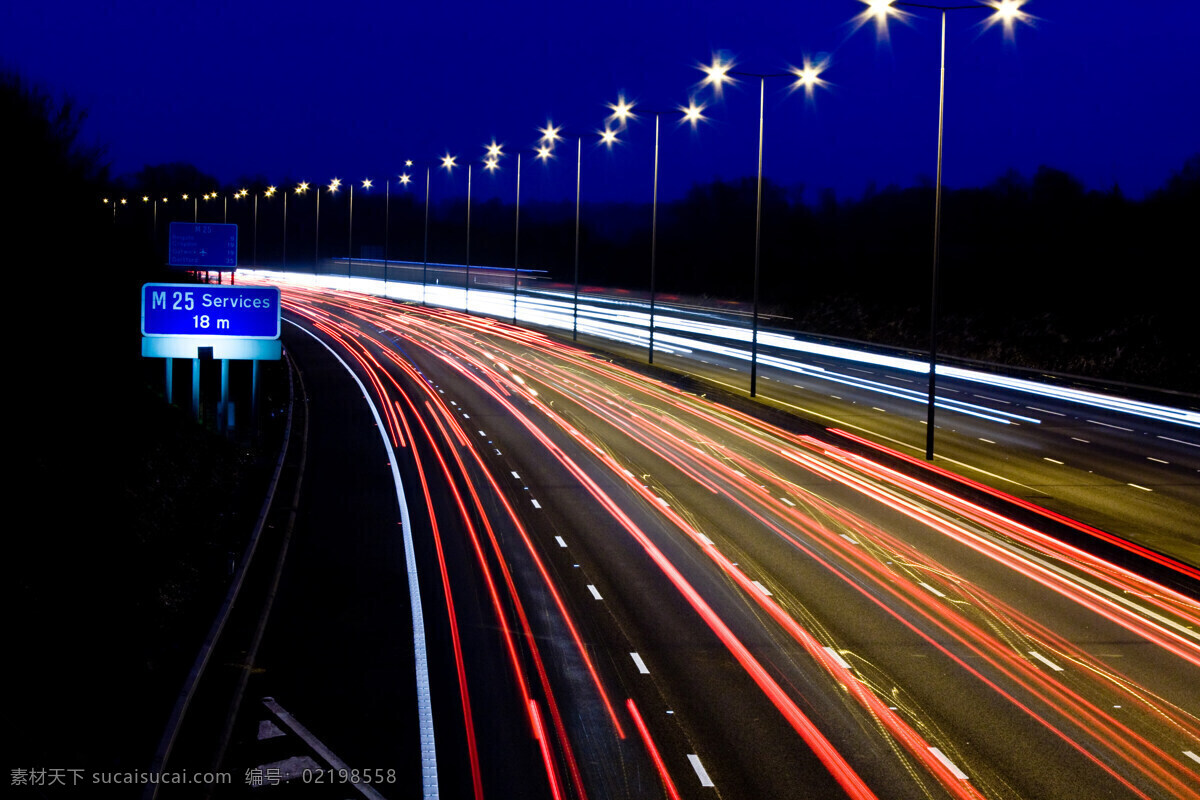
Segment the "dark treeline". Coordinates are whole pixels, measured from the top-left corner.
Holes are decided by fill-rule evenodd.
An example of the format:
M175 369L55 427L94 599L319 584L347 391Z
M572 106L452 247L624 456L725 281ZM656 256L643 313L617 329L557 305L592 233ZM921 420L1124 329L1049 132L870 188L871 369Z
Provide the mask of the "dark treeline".
M231 558L249 529L245 505L261 493L259 472L248 450L206 429L161 399L163 361L140 358L140 283L186 278L163 271L145 227L119 224L130 208L117 205L115 218L105 153L80 141L84 114L72 103L10 74L0 74L0 117L4 122L8 190L2 194L6 285L14 332L7 358L9 394L6 447L16 477L9 496L18 499L25 523L11 528L3 573L9 632L21 646L5 708L11 729L20 732L7 752L9 769L146 770L180 685L225 591Z
M1069 174L1044 166L1030 177L1011 172L986 187L944 190L940 285L943 350L950 355L1194 392L1200 389L1195 335L1190 331L1191 305L1200 292L1194 261L1194 220L1200 217L1200 161L1197 154L1160 189L1139 200L1127 199L1120 190L1090 191ZM910 348L928 345L933 235L934 186L870 188L858 199L838 199L830 189L806 203L803 187L786 188L769 182L764 185L760 293L763 310L800 331ZM158 205L158 247L162 254L169 220L238 222L242 263L284 264L283 190L288 190L286 267L308 270L351 252L357 258L463 263L467 258L465 197L433 202L426 249L424 195L420 185L376 187L355 194L351 239L348 186L333 196L322 186L318 231L316 188L297 195L298 180L285 177L274 197L264 197L265 179L252 176L225 188L187 164L148 167L122 183L132 205L117 210L132 226L148 232L151 212L140 196L170 199ZM694 186L683 198L659 204L656 290L669 295L748 302L752 299L756 184L747 180ZM556 281L574 280L574 203L525 203L521 209L519 257L514 251L514 206L493 198L471 206L470 262L474 265L539 269ZM580 277L584 284L649 290L650 204L583 204ZM213 200L196 199L196 190L218 194ZM244 200L233 195L240 187L251 192ZM256 225L253 194L259 195Z

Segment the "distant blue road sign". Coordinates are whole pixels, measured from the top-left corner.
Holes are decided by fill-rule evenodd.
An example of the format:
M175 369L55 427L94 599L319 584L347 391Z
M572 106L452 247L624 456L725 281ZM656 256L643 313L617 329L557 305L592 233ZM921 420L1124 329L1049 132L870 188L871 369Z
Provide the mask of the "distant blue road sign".
M281 332L281 314L280 291L274 287L148 283L143 286L141 332L146 337L233 337L255 339L278 339Z
M170 222L168 262L170 266L189 268L204 268L222 270L234 270L237 265L237 225L230 224Z

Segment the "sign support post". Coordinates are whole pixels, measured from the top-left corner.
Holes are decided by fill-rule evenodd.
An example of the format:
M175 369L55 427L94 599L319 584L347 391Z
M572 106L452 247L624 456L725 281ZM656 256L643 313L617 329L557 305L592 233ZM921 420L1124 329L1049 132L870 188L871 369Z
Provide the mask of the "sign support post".
M168 402L173 396L173 358L192 359L192 417L198 421L200 417L200 384L201 360L221 359L221 381L217 425L225 433L234 427L235 407L229 396L229 360L252 360L253 364L251 408L258 410L258 360L277 360L281 358L281 296L277 287L147 283L142 287L142 356L161 357L167 361L166 374Z

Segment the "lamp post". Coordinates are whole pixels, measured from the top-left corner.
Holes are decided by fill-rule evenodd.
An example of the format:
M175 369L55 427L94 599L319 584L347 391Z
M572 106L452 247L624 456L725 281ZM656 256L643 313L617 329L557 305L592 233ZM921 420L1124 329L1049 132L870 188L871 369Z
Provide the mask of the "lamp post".
M282 254L282 267L286 269L287 220L287 205L288 193L284 190L283 197L283 231ZM298 195L302 195L308 190L309 186L307 182L300 182L294 191Z
M579 268L580 256L580 203L582 136L576 135L577 140L575 226L574 259L573 331L573 341L577 341L578 337ZM541 141L543 146L539 151L539 158L545 159L551 157L554 146L562 137L560 133L562 128L553 125L549 120L546 127L538 130L542 133ZM610 148L615 139L615 132L606 131L609 137L607 143ZM548 147L551 152L550 156L542 157L542 151Z
M517 164L515 210L514 255L513 280L513 305L512 324L516 326L517 318L518 292L519 280L519 232L520 210L520 187L521 165L521 153L517 152Z
M464 312L469 314L470 255L470 236L471 202L472 164L467 163L467 184L466 229L466 248L464 294ZM456 158L448 153L442 159L442 165L450 175L453 169L458 166ZM427 215L428 213L428 198L427 200Z
M711 65L700 68L707 74L702 83L711 84L718 93L724 82L731 82L731 75L758 78L760 85L760 98L758 137L754 264L753 277L753 299L750 382L750 396L755 398L757 386L757 354L760 300L760 273L763 183L763 153L765 110L765 80L773 78L793 78L793 90L804 87L810 98L815 87L823 83L818 76L827 64L814 65L806 61L804 67L781 73L757 73L732 70L732 64L727 64L717 57Z
M352 277L352 244L354 187L352 182L350 185L349 210L348 229L348 278ZM373 184L370 179L363 179L362 184L364 190L369 190Z
M513 301L512 324L516 325L517 319L519 276L519 234L520 212L520 197L522 154L518 151L517 156L515 200L514 260L513 273ZM499 158L505 155L502 151L502 146L493 142L487 149L487 158L485 162L485 168L492 172L499 167ZM544 160L551 156L551 148L544 144L537 150L537 157Z
M256 268L257 266L257 230L258 208L258 195L256 191L255 197L253 227L253 261ZM276 191L276 186L269 186L263 193L265 197L273 197Z
M422 306L426 306L426 296L428 261L429 219L430 182L431 168L427 162L426 170L424 214L424 232L422 286ZM401 183L407 187L411 179L407 172L401 175ZM414 161L406 160L405 165L406 169L414 167Z
M388 255L390 232L390 177L385 180L385 241L383 255L383 272L384 296L386 296L387 273L388 267Z
M652 114L655 120L655 138L652 202L651 258L650 263L650 301L648 363L653 365L654 343L654 327L656 288L657 203L660 117L663 113L683 112L681 120L690 122L693 127L702 119L703 105L697 106L694 100L686 107L680 107L674 112L649 109L642 109L641 113ZM623 129L628 119L637 119L632 110L635 104L626 101L624 97L620 96L617 103L607 106L613 111L608 121L619 120ZM602 141L615 141L615 131L612 136L602 135ZM606 128L606 134L610 133Z
M885 29L888 17L899 13L897 7L907 7L939 11L941 21L939 99L934 220L934 236L932 258L929 362L928 369L926 437L925 459L932 461L934 456L936 390L937 326L939 306L938 278L939 272L941 224L944 110L945 106L946 16L949 11L992 9L993 13L989 23L1002 22L1009 31L1014 22L1026 16L1020 9L1026 0L995 0L986 4L958 5L944 5L884 0L863 0L869 8L862 13L864 17L874 17L880 29Z
M248 188L242 188L233 194L234 199L239 201L247 198L249 194ZM239 237L238 244L238 248L240 251L241 241ZM238 259L240 263L241 257L239 252ZM231 274L231 283L233 279L233 274Z
M426 294L428 263L429 217L430 182L431 168L426 161L424 216L422 287L422 306L426 306ZM407 188L411 182L411 176L407 171L399 176L401 184ZM406 170L413 168L415 163L413 160L409 159L404 162Z
M318 273L319 269L319 235L320 189L318 187L316 195L315 233L314 256L314 275ZM331 195L335 195L341 184L340 179L334 177L328 185L327 188Z
M389 257L390 217L390 189L389 194L385 196L387 200L385 204L385 237L384 260L384 273L385 295L387 281ZM407 171L413 164L412 160L406 160L405 165L406 171L398 175L398 182L401 187L407 189L412 180L411 176Z

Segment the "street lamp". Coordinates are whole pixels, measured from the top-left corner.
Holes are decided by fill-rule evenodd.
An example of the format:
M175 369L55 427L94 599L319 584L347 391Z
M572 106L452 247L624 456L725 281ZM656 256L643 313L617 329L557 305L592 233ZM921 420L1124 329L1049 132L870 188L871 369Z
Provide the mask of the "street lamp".
M519 233L520 211L520 197L522 154L518 151L517 155L515 201L514 261L513 274L513 301L512 324L516 325L517 319L519 276ZM499 158L505 155L502 150L502 146L493 142L487 149L487 158L485 162L485 168L493 172L499 168ZM552 149L543 142L535 155L544 161L552 155Z
M353 221L353 209L354 187L352 182L350 188L349 211L348 238L348 278L351 277L352 265L352 243ZM373 187L373 182L369 179L364 179L361 184L364 190L368 190Z
M1015 22L1027 18L1021 7L1026 0L995 0L981 4L952 6L887 0L862 0L869 7L860 14L862 19L875 18L878 31L885 35L888 16L900 14L897 7L908 7L940 11L941 23L941 42L936 182L935 187L934 233L932 265L930 333L927 400L927 421L925 459L932 461L934 455L937 328L939 296L938 289L941 225L944 108L945 102L946 16L948 11L992 9L989 25L999 22L1010 32Z
M467 170L466 241L465 268L464 299L464 312L469 314L470 255L470 236L471 202L472 165L469 161ZM453 156L448 153L441 160L441 166L446 169L448 174L451 174L453 169L457 167L457 156Z
M426 165L424 222L423 270L422 275L422 306L426 306L426 296L428 261L429 219L430 180L431 168L427 162ZM406 188L412 180L406 171L400 177L402 183ZM406 169L412 168L415 162L411 159L405 161ZM445 158L442 163L445 165Z
M288 194L285 190L283 194L284 203L283 204L283 250L282 254L283 268L286 269L287 217L287 202ZM299 183L294 191L297 195L301 195L307 192L309 185L306 181Z
M257 229L258 207L258 193L256 192L254 200L253 230L252 237L253 241L252 250L252 259L255 267L257 268ZM276 186L270 186L262 193L268 198L273 197L276 191Z
M314 275L318 273L319 269L319 222L320 200L320 191L318 187L316 198L315 236L314 255ZM341 180L335 177L331 181L327 187L331 195L335 195L341 184Z
M654 341L654 326L656 286L657 201L660 115L683 112L680 122L688 122L695 128L696 124L704 118L702 114L704 106L697 106L694 100L686 107L681 106L673 111L642 109L640 113L653 114L655 119L655 139L652 202L651 258L650 263L650 301L648 363L653 365ZM616 103L607 105L614 112L608 117L609 122L619 120L621 129L625 128L627 120L637 118L632 110L636 104L628 101L621 95ZM616 141L616 131L606 128L601 135L602 141L609 146Z
M707 74L701 84L714 86L714 93L719 95L722 85L733 80L730 76L756 77L760 81L760 98L757 169L755 242L750 384L750 396L755 398L757 385L757 354L760 294L761 226L762 218L764 121L765 115L765 81L769 78L793 78L792 91L803 87L810 99L815 88L824 83L819 77L828 62L813 65L806 58L803 68L792 68L789 72L777 73L756 73L732 70L733 64L724 62L717 56L710 65L700 67Z
M386 289L389 249L388 245L390 232L390 194L388 194L388 201L385 205L385 227L384 274L385 292ZM400 186L407 189L412 181L412 177L406 170L413 166L412 160L406 160L405 165L406 171L398 175L398 181Z
M576 185L574 263L573 331L573 341L577 341L578 337L579 275L580 251L580 203L582 136L577 134ZM541 151L548 147L552 153L555 144L564 137L560 135L563 128L548 121L546 127L538 130L542 133L541 141L542 145L538 157L544 159ZM601 135L601 141L610 148L617 141L615 132L607 127Z

